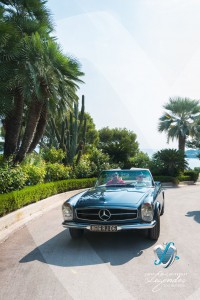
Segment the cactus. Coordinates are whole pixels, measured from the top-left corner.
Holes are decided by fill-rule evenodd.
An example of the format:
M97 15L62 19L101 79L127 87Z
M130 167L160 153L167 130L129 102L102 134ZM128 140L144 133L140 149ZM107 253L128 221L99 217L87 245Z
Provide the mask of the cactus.
M74 158L77 154L76 164L79 162L85 145L86 140L86 136L87 122L85 115L84 117L85 109L84 100L84 96L82 96L82 104L80 114L79 113L78 107L78 103L74 103L73 111L71 111L67 117L61 122L61 126L60 130L57 128L55 122L53 118L51 118L51 128L52 128L57 140L59 149L60 148L66 152L66 158L65 163L68 164L73 164Z

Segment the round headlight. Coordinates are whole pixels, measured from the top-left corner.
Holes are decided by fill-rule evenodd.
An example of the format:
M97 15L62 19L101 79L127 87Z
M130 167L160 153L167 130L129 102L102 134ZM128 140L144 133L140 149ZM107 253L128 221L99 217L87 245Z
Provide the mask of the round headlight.
M73 210L70 204L66 203L64 203L62 207L63 216L64 220L72 220L73 218Z
M141 216L143 220L149 222L153 220L153 214L154 214L152 205L149 203L143 203L141 209Z

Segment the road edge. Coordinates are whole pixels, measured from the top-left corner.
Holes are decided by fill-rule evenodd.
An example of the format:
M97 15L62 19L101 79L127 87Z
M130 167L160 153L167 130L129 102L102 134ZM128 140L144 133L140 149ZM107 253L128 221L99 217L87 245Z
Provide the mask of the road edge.
M85 190L88 190L86 189L82 189L78 190L68 191L60 194L54 195L45 199L39 201L19 209L5 216L0 218L0 243L1 243L8 239L10 235L26 225L27 223L36 218L40 216L46 212L52 209L62 205L64 201L65 201L74 195L80 193Z

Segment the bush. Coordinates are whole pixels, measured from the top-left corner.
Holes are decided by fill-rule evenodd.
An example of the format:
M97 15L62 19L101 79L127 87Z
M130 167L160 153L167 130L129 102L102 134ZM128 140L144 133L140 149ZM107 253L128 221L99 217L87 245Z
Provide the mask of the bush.
M45 181L48 182L56 181L61 180L69 179L72 172L72 168L69 166L64 166L63 164L55 163L54 164L48 163L46 166L46 172Z
M173 149L164 149L157 152L153 155L152 161L150 167L151 170L153 175L163 175L175 177L179 175L183 170L187 168L188 164L185 158L184 152L179 150Z
M31 164L29 165L22 166L24 171L27 175L26 185L34 185L45 182L44 181L45 175L46 174L45 165L36 166Z
M167 182L171 182L175 184L179 184L179 179L177 177L167 176L153 176L154 180L154 181Z
M178 177L179 181L190 181L191 180L190 176L183 175L179 175Z
M92 174L90 166L90 161L88 155L83 155L80 160L79 162L74 168L73 172L76 178L88 178L92 176Z
M190 178L190 180L194 181L195 183L197 181L199 176L199 172L190 170L184 171L184 174L183 175L191 177Z
M19 191L15 191L6 194L0 195L0 217L10 212L20 208L26 205L46 198L56 194L72 190L86 188L93 186L96 180L95 178L90 178L88 179L78 179L66 180L54 182L27 187Z
M53 147L49 149L42 149L41 153L43 158L46 162L53 163L62 163L62 162L66 155L64 151L61 149L56 149Z
M130 164L129 168L133 167L140 168L149 168L150 164L150 159L148 155L149 154L147 154L143 152L139 152L135 157L130 158Z
M8 162L7 163L3 163L1 167L0 168L0 194L7 193L12 191L21 189L24 187L28 176L27 175L20 166L16 166L14 167L10 166Z
M93 148L90 153L88 158L89 160L91 171L91 176L93 177L97 177L102 170L106 170L112 167L110 165L109 163L109 159L110 161L109 155L104 153L100 150L96 148Z

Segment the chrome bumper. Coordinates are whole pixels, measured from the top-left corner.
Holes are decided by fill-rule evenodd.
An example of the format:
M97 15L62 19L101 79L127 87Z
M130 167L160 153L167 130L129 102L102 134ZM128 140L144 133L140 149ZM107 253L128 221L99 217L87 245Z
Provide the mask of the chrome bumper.
M156 221L154 219L152 222L148 223L142 223L124 224L91 224L80 223L72 222L64 222L62 223L63 227L67 228L71 228L84 229L90 230L90 226L93 225L117 225L117 231L123 230L134 229L148 229L152 228L156 225Z

